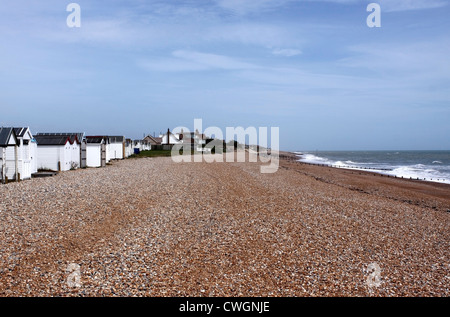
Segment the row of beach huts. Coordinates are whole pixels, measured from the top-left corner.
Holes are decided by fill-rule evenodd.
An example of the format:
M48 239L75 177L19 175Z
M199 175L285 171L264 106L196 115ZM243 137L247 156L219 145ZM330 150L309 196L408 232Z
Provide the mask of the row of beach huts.
M149 135L140 140L134 140L119 136L98 135L94 136L87 136L83 133L37 133L33 135L28 127L0 127L0 155L1 177L2 183L12 180L23 180L32 178L42 172L52 172L67 171L73 169L91 167L103 167L112 160L121 160L141 151L150 150L160 145L163 137L156 137Z

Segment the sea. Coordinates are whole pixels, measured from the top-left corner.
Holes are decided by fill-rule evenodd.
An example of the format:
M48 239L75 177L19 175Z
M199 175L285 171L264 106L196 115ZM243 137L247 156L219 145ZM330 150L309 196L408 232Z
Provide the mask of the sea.
M308 163L328 165L340 168L363 170L395 176L450 184L450 151L298 151L299 161Z

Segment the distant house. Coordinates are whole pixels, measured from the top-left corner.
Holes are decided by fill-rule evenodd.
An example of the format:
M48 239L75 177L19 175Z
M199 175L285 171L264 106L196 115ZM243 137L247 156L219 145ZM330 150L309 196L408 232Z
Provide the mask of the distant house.
M142 140L148 142L149 145L151 149L162 144L162 137L154 137L150 135L148 135Z
M110 160L123 159L125 158L125 137L123 136L107 136L108 142L106 152L106 161L109 162Z
M66 171L80 167L81 159L81 141L78 139L84 134L76 133L67 134L63 133L39 133L35 135L35 139L37 142L37 168L56 171Z
M21 180L27 179L31 179L33 173L37 173L37 143L28 127L19 127L14 129L19 142L18 155L18 170Z
M162 145L167 144L178 144L182 143L179 138L168 129L166 133L161 135L160 134L161 139L161 143Z
M18 179L18 148L20 144L15 132L14 128L10 127L6 128L2 127L0 129L0 144L1 152L0 156L1 168L1 178L3 183L8 179Z
M179 138L168 129L166 133L160 135L161 141L161 145L162 149L166 150L170 150L175 144L181 144L182 142Z
M87 156L86 163L87 167L106 167L106 148L108 140L106 136L86 136L86 158Z
M179 140L180 140L182 144L189 144L191 147L191 149L200 152L210 152L210 149L205 147L206 143L208 139L206 135L201 133L197 130L194 132L183 132L183 130L181 130L181 132L176 135Z

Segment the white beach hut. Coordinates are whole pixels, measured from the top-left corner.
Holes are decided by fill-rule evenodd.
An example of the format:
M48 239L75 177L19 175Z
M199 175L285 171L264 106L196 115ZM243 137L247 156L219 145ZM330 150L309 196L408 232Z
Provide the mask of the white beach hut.
M127 138L125 142L125 157L127 157L131 156L134 152L133 146L133 142L132 140Z
M37 172L37 161L36 157L37 153L37 143L28 127L15 127L14 130L16 134L17 138L19 142L18 153L18 171L20 176L20 180L29 179L32 177L32 174Z
M1 152L0 156L1 170L1 179L3 183L8 179L18 179L18 153L19 141L16 135L14 128L10 127L5 128L1 126L0 131L0 146Z
M65 171L80 167L81 155L81 143L77 136L81 134L46 133L39 133L34 136L37 142L37 168L40 169L58 171Z
M107 139L108 142L106 150L106 161L109 162L110 160L123 159L124 159L125 155L125 137L123 136L108 136Z
M140 140L134 140L133 143L133 152L136 149L140 151L142 151L143 150L142 145L142 141Z
M151 150L151 145L149 141L145 140L141 140L142 151L147 151Z
M87 167L102 167L106 166L106 149L107 137L103 136L86 136L86 155Z

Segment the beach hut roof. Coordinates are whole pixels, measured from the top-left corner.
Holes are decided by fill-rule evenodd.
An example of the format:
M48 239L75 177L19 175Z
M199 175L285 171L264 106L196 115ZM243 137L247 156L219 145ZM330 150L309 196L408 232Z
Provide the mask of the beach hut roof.
M125 137L123 136L108 136L109 142L112 143L117 143L121 142L120 143L125 141Z
M6 147L10 145L9 143L11 136L14 138L14 142L18 145L18 142L16 134L13 127L1 127L0 130L0 147Z
M106 143L107 139L107 137L105 136L86 136L86 142L89 144L97 144Z
M39 146L40 145L54 145L58 146L61 145L65 145L68 141L70 144L74 144L71 140L70 136L66 135L37 135L36 134L35 139Z
M69 140L70 144L74 144L75 142L79 144L80 144L84 137L84 133L37 133L35 136L36 141L41 145L62 145L66 143L67 137Z
M17 137L19 138L23 138L29 129L28 127L15 127L14 130L16 134Z
M84 137L84 133L80 132L70 132L68 133L38 133L34 136L41 136L39 137L46 136L53 137L51 136L58 137L69 137L70 141L71 145L72 144L76 141L79 145L80 144Z

